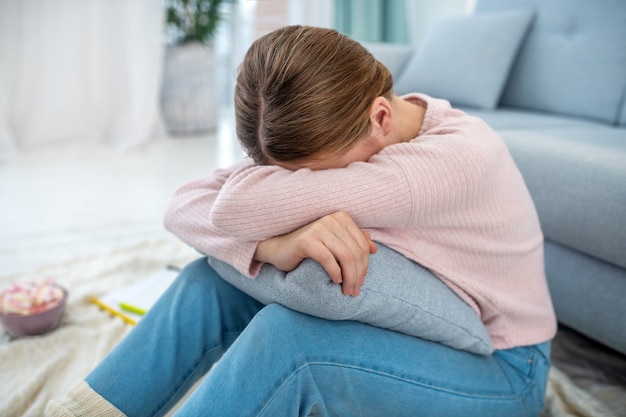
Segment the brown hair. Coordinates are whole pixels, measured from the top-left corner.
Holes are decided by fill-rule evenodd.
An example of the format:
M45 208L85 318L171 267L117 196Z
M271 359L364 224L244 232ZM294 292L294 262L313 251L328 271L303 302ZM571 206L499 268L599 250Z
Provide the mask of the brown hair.
M235 104L237 135L243 147L256 163L263 164L282 162L302 162L339 154L358 141L368 130L370 125L369 108L374 99L381 95L391 99L393 80L387 68L373 57L361 44L334 30L303 26L287 26L274 31L258 39L252 44L239 68L235 90Z

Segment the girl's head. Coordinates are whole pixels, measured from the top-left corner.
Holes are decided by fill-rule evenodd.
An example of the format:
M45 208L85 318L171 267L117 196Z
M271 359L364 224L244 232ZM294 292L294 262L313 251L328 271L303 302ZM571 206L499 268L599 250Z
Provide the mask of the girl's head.
M386 67L378 61L360 44L335 30L301 26L288 26L272 32L255 41L249 49L239 69L235 91L235 103L237 135L248 154L258 164L287 164L296 165L334 157L341 154L357 142L368 132L370 125L369 108L376 98L382 96L390 100L392 96L392 76Z

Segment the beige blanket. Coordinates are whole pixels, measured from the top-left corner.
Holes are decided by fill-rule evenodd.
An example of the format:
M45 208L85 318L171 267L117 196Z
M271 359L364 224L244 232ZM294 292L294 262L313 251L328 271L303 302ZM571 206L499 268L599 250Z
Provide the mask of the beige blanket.
M169 264L181 266L198 257L197 253L173 238L155 242L148 242L97 256L85 257L62 264L46 267L32 273L0 277L0 288L4 288L13 280L38 280L44 277L51 277L69 289L70 297L67 310L60 328L48 335L12 340L4 332L0 337L0 415L5 417L22 416L40 417L49 399L64 395L73 383L86 375L131 328L118 319L114 319L89 302L89 296L100 296L112 290L147 277ZM588 393L580 389L561 371L553 369L550 375L550 380L543 417L607 417L618 416Z

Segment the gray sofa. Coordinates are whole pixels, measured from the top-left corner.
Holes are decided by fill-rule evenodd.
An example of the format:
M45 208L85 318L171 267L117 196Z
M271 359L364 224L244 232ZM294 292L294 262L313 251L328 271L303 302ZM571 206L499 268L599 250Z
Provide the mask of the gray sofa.
M626 190L626 2L622 0L478 0L473 16L449 19L434 26L419 46L365 45L393 72L397 94L419 91L450 100L453 105L484 119L502 135L518 165L536 204L545 237L546 271L558 319L562 323L626 355Z

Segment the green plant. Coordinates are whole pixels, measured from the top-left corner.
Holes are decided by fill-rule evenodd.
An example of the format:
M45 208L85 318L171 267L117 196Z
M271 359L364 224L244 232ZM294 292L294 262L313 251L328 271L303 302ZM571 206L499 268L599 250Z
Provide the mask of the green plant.
M182 44L195 41L204 43L208 43L214 38L216 30L220 21L220 8L221 4L232 0L166 0L166 11L167 37L169 43L178 44Z

